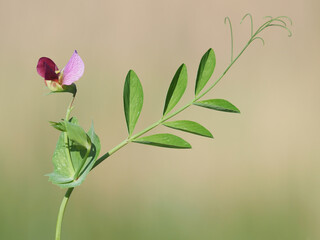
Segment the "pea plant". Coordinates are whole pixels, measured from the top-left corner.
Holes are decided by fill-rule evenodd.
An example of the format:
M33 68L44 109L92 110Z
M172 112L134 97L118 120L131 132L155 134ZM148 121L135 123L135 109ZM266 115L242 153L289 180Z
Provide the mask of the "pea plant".
M144 97L142 85L137 75L133 70L129 70L125 80L123 92L123 105L128 135L124 140L109 151L100 156L101 143L98 136L95 132L93 125L87 132L79 125L78 120L75 116L71 116L77 91L75 82L81 78L84 72L84 63L76 50L66 65L61 71L50 58L44 57L40 58L37 65L37 71L44 80L45 84L51 93L71 93L72 97L64 118L60 121L50 121L51 126L61 132L52 157L53 167L53 172L47 175L52 183L62 188L67 189L60 207L57 220L55 240L60 240L63 216L69 199L74 189L80 185L91 171L116 152L130 143L146 144L159 147L181 149L188 149L192 146L179 136L167 133L145 135L158 126L163 125L169 128L194 134L209 138L214 138L209 130L200 124L190 120L182 120L168 121L190 107L201 107L213 110L232 113L240 113L238 108L225 99L203 99L220 81L244 52L255 40L259 40L264 44L264 40L261 36L262 32L271 27L278 27L287 31L289 38L292 34L287 24L293 25L291 19L285 16L273 17L268 16L264 23L254 31L252 14L246 14L241 21L248 18L251 24L250 36L248 41L235 57L234 56L232 23L229 18L225 17L225 23L229 24L231 36L231 61L220 76L214 82L209 81L214 73L216 62L215 52L212 48L208 49L201 59L195 80L194 97L179 109L174 108L186 91L187 83L187 68L185 64L180 65L173 77L167 92L162 115L159 120L137 133L134 130L142 109Z

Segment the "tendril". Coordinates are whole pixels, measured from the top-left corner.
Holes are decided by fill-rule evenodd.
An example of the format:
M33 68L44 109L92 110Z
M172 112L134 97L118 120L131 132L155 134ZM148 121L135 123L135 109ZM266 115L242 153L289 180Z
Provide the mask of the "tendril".
M292 19L290 17L286 16L280 16L276 18L278 19L283 18L289 21L291 26L292 26L293 22L292 24Z
M292 35L292 34L291 30L287 27L287 23L283 20L288 20L290 24L291 25L292 25L292 21L289 17L283 16L281 16L273 18L270 16L268 16L264 18L269 18L271 19L261 25L254 35L256 36L257 35L262 32L262 31L268 27L273 26L275 26L283 28L288 31L288 36L291 37Z
M233 60L233 33L231 21L229 17L225 17L224 23L226 24L226 21L230 22L229 23L230 30L231 40L231 63Z
M265 44L265 42L263 38L261 37L254 37L251 42L255 41L253 40L258 40L258 39L262 41L263 47Z
M276 22L276 21L281 23L285 26L287 26L287 23L284 21L280 19L276 18L272 21Z
M242 19L240 23L241 24L246 17L249 16L251 21L251 38L253 35L253 18L251 14L249 13L247 13Z
M292 32L291 31L288 27L288 21L292 26L292 19L286 16L281 16L275 17L269 16L263 17L269 19L263 23L254 33L253 28L253 19L252 14L248 13L243 16L243 17L240 22L240 24L246 19L244 18L250 17L251 29L251 36L247 44L237 57L234 60L233 54L234 50L233 41L233 34L232 25L231 21L229 17L224 18L224 23L227 24L227 20L228 21L230 29L231 41L231 64L238 59L238 58L243 52L252 42L256 40L260 40L264 46L265 42L263 38L259 36L262 31L269 27L279 27L284 29L288 32L288 36L290 37L292 36Z
M270 20L261 25L255 33L254 35L256 35L260 33L262 31L267 27L268 27L268 26L273 20L274 19L270 19ZM266 17L267 18L270 16Z
M284 26L280 24L269 24L268 27L271 26L275 26L283 28L288 31L288 36L291 37L292 35L292 33L290 29L285 26Z

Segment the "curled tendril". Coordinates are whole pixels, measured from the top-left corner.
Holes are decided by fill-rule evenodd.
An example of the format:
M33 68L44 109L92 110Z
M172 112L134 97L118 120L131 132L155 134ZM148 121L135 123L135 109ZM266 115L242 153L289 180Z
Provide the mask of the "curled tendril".
M240 23L241 24L244 20L245 18L250 17L251 23L251 36L247 44L246 45L234 60L233 55L233 33L231 21L229 17L224 18L224 22L226 25L228 20L230 29L231 37L231 64L236 61L239 57L252 42L256 40L260 40L264 46L265 42L263 38L259 36L262 31L269 27L279 27L284 29L288 32L288 36L291 37L292 33L288 26L287 22L289 22L291 26L292 24L292 19L286 16L273 17L271 16L266 16L265 18L269 19L263 23L254 33L253 28L253 18L251 14L247 13L248 14L244 15Z
M254 37L251 42L253 42L255 40L261 40L264 47L265 43L265 42L263 38L261 37Z
M269 20L260 26L260 27L256 32L254 35L256 35L258 34L268 27L274 26L283 28L283 29L287 30L288 34L289 37L293 36L291 30L287 27L287 23L282 19L284 19L289 21L290 25L292 25L292 21L289 17L283 16L281 16L273 18L270 16L268 16L264 18L270 18L270 20Z
M278 19L283 18L289 21L291 26L292 26L293 22L292 24L292 19L290 17L284 16L280 16L276 18Z
M253 35L253 18L251 14L249 13L248 13L245 15L244 16L241 21L240 24L242 23L244 19L248 16L250 17L251 25L251 38Z
M275 26L283 28L288 31L288 36L291 37L292 35L292 34L291 30L287 27L280 24L269 24L268 27L271 26Z
M225 17L224 22L226 25L228 20L229 24L230 30L231 42L231 63L233 60L233 33L231 21L229 17Z
M274 19L274 22L278 22L281 23L285 26L287 26L287 23L285 21L278 18Z

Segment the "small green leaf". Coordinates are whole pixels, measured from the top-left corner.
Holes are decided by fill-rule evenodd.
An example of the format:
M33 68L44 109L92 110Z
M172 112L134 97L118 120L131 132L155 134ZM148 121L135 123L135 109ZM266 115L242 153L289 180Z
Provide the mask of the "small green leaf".
M195 95L197 96L199 93L204 87L212 75L213 74L216 63L215 53L214 52L212 48L210 48L203 56L200 62L200 64L198 70L195 88Z
M70 178L67 178L55 172L52 172L52 173L45 175L49 177L49 181L50 181L55 184L57 185L69 183L73 181L73 178L69 177Z
M86 152L84 148L79 148L79 145L76 145L75 142L71 142L71 145L69 150L72 161L73 166L69 165L66 156L66 147L64 143L63 132L59 139L55 153L53 158L54 168L54 172L47 175L50 181L55 184L63 188L67 188L79 186L83 182L90 171L94 165L99 155L101 147L99 138L94 131L93 124L87 134L92 144L88 157L85 160L85 152ZM80 173L76 177L75 175L76 171Z
M129 135L131 135L134 130L136 124L142 109L143 103L143 91L142 86L139 79L136 74L133 70L130 70L127 75L126 77L123 94L124 108L125 116Z
M87 151L87 149L79 144L72 141L68 141L69 151L70 156L74 170L77 172L79 168L83 163L83 158L85 155ZM76 117L72 117L69 121L71 123L80 127L78 119ZM78 176L74 176L75 179ZM67 133L68 139L69 137Z
M85 131L78 125L70 122L65 121L65 125L67 134L69 139L73 141L86 148L86 149L90 149L91 145L91 143L90 139L87 135Z
M163 112L163 115L165 115L172 110L179 101L183 95L186 89L187 85L187 72L186 65L182 64L178 69L174 76L167 93L165 104Z
M221 111L235 113L240 113L239 109L232 104L226 100L222 99L212 99L208 100L198 101L192 104L211 109Z
M164 122L163 125L174 129L183 131L206 137L213 138L212 134L204 127L198 123L192 121L184 120L178 120L180 121Z
M79 186L85 179L87 175L88 175L95 163L99 155L101 147L99 138L94 131L94 130L93 123L90 129L87 134L91 140L92 146L90 150L90 153L87 159L83 159L84 163L79 175L71 182L67 182L59 184L58 185L62 188L67 188ZM73 156L75 155L70 154Z
M191 148L191 145L187 142L181 138L177 136L170 134L157 134L149 136L139 138L133 141L134 142L139 143L156 146L161 147L171 148L184 149Z
M49 121L50 125L56 129L60 131L65 132L66 130L64 123L65 122L59 122Z
M76 125L79 125L79 123L78 119L74 116L73 117L69 119L69 123L70 122Z
M49 180L55 183L63 181L70 181L73 179L75 172L71 162L69 161L67 156L66 153L66 147L64 141L64 133L61 133L58 140L53 156L52 160L54 167L54 172L50 174L46 175L49 176Z
M82 146L74 142L70 141L69 144L69 150L72 163L73 167L74 167L75 173L78 173L79 171L79 167L80 169L82 165L83 166L85 159L84 159L86 154L88 150ZM79 175L74 175L74 179L76 179L78 176Z

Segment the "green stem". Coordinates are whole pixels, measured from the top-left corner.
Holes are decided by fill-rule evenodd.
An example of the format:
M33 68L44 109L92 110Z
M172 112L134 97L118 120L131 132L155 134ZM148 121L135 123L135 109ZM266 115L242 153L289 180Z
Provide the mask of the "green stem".
M67 132L62 133L64 134L64 143L66 147L65 148L66 155L68 162L73 169L74 171L74 167L71 159L69 148L69 141L68 137ZM75 97L73 97L67 109L65 120L68 121L69 121L70 116L72 109L72 105L74 101Z
M67 203L72 192L74 188L69 188L65 194L65 195L60 206L57 222L56 227L56 233L55 240L60 240L62 223L64 213ZM74 169L71 159L70 153L69 150L69 140L66 132L64 132L64 142L66 147L65 149L68 162L72 167ZM67 121L69 120L72 109L73 102L74 102L75 97L74 95L67 109L65 120Z
M65 194L65 195L60 206L56 227L56 233L55 240L60 240L61 238L61 232L62 222L65 210L67 204L71 194L74 189L75 188L69 188Z

